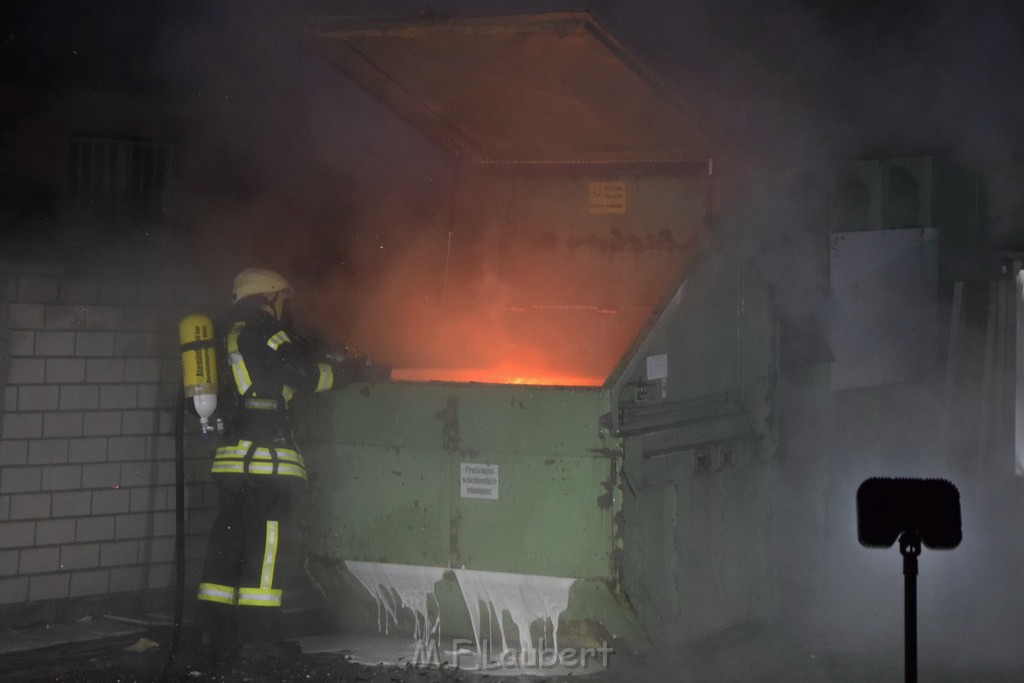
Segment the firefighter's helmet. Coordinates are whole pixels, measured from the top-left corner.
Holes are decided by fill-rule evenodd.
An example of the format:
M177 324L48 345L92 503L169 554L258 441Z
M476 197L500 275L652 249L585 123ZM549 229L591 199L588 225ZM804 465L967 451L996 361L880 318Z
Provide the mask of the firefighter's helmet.
M243 271L237 275L234 281L232 302L236 302L249 296L257 294L271 295L281 292L291 293L291 288L287 281L279 274L270 270L258 268L251 268Z

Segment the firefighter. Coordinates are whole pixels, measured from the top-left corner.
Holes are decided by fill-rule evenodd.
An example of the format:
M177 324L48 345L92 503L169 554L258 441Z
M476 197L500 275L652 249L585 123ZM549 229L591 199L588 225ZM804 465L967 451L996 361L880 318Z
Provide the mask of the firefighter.
M291 509L307 478L303 458L294 441L290 401L296 393L322 392L367 373L365 360L325 363L312 362L290 324L291 287L281 275L266 269L246 269L235 278L232 307L217 334L227 361L225 382L232 387L236 405L229 435L216 452L211 469L218 492L218 513L213 525L198 591L200 647L213 662L224 661L238 652L244 660L255 661L298 655L298 644L282 641L279 629L285 574L296 565L294 531Z

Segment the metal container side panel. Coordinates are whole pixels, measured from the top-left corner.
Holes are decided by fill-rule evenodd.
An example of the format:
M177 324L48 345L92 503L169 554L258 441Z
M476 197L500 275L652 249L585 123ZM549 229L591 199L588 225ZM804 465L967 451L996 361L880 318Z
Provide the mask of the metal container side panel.
M685 550L678 577L679 613L682 617L676 630L681 637L701 636L739 624L758 621L766 617L771 603L772 567L771 523L773 506L771 496L772 473L768 450L762 442L750 441L697 448L683 459L684 475L680 483L678 522L680 544Z
M667 306L626 358L612 381L617 432L624 439L624 547L623 586L646 631L664 642L697 637L765 616L773 601L771 574L772 459L776 437L770 411L774 400L775 334L770 291L726 255L713 254L698 262Z
M447 555L449 540L449 463L439 463L437 453L420 450L318 443L305 450L310 476L303 511L307 548L315 556L336 561L354 559L434 566Z
M501 483L499 500L465 498L452 491L453 512L449 560L452 565L491 571L582 578L597 577L612 580L615 568L613 550L616 544L611 495L607 492L614 482L616 462L613 458L582 455L563 455L527 460L505 453L481 455L480 460L499 466ZM456 488L460 462L453 462L452 487Z
M610 498L603 498L613 462L606 458L555 456L545 460L527 460L505 453L478 454L473 460L499 466L500 491L498 500L461 498L459 487L461 455L444 452L318 445L310 459L313 474L307 501L307 542L314 555L335 560L351 559L413 565L465 567L480 570L555 576L611 578L614 540Z
M542 456L567 453L600 453L608 444L600 429L602 417L610 410L607 395L598 389L512 385L395 382L369 385L353 384L341 390L319 395L305 416L311 440L328 443L432 450L508 452Z
M773 433L771 414L776 372L776 327L771 290L743 266L733 263L727 254L702 254L663 309L612 374L613 430L617 433L644 432L686 423L702 430L699 422L731 417L736 423L732 434L721 433L716 438L747 437L753 432L769 438Z
M660 355L666 355L664 400L683 401L740 392L741 382L739 321L741 309L739 272L718 261L715 253L701 255L684 282L685 291L675 307L662 312L665 319L652 333L644 353L645 358ZM636 380L651 380L651 366L640 362L634 371ZM660 400L656 394L651 399Z
M623 504L628 548L622 582L643 628L657 641L668 642L704 636L739 624L763 619L773 606L771 528L772 516L770 455L759 441L737 441L683 449L644 458L642 471ZM643 447L640 436L628 437L627 449Z
M616 540L615 477L621 458L600 436L599 423L607 400L602 392L491 385L409 384L374 385L368 394L355 387L323 397L314 426L316 441L307 449L312 488L306 508L307 538L313 553L334 560L348 559L557 576L613 578ZM495 499L469 497L462 481L462 464L496 466Z

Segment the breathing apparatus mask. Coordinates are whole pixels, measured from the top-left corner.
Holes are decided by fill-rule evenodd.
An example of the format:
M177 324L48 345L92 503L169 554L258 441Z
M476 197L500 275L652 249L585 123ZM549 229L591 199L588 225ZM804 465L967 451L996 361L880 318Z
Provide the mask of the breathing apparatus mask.
M267 304L273 311L275 317L281 324L284 329L294 331L295 327L295 323L293 307L293 291L290 289L285 289L267 295Z

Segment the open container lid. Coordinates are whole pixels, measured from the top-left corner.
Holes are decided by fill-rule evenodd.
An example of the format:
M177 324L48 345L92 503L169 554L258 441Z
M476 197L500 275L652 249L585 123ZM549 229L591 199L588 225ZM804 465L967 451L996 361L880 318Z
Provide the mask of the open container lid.
M552 13L527 15L381 21L308 21L297 27L307 40L346 74L433 139L481 163L677 163L708 159L707 132L689 109L651 75L587 14L579 13Z
M382 358L396 366L396 378L419 381L547 384L561 386L601 386L678 281L706 218L705 186L714 135L667 85L662 84L586 13L554 13L508 16L374 21L332 20L305 21L295 27L306 40L358 84L464 162L501 171L539 168L576 181L581 202L576 217L532 206L508 226L490 229L488 248L469 249L462 254L495 261L483 268L499 279L503 296L512 306L452 304L450 287L447 301L424 302L421 283L401 284L411 267L390 277L391 295L371 302L366 329L357 330L352 342L373 352L372 344L387 343ZM632 192L622 177L652 170L692 179L686 190L700 200L679 200L679 186L643 190L648 219L626 210L588 217L588 180L619 180L617 192ZM518 188L532 202L542 202L544 179ZM483 238L468 226L455 237L463 245ZM644 296L606 293L617 288L642 292ZM484 283L468 283L471 295L484 290ZM429 263L437 254L423 253L416 263ZM395 310L415 294L419 303ZM427 348L444 347L432 362ZM601 362L581 358L582 347ZM487 201L477 185L474 201ZM446 251L439 269L448 274Z

